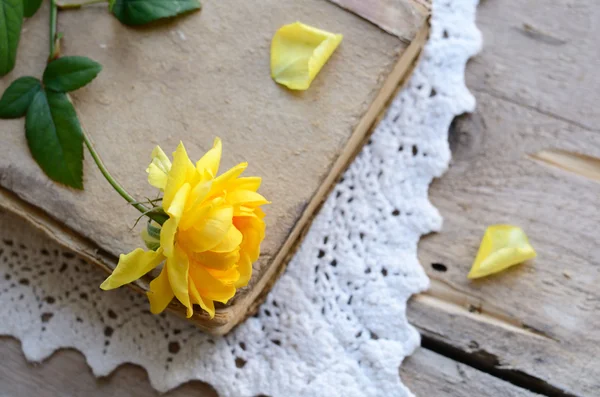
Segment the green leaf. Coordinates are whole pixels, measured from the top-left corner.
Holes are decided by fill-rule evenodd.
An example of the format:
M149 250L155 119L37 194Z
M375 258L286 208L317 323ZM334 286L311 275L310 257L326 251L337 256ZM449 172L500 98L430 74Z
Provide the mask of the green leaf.
M49 91L40 90L35 96L27 112L26 121L26 136L29 148L35 160L47 175L53 180L78 189L83 189L83 137L80 124L73 106L66 94Z
M0 76L7 75L14 67L23 19L23 5L22 0L0 0Z
M93 80L101 70L102 66L98 63L86 57L74 56L65 56L57 59L49 63L46 68L43 75L43 81L46 88L56 92L69 92L81 88Z
M41 6L42 0L23 0L24 14L25 17L29 18L33 16L38 10Z
M26 76L15 80L5 91L0 100L0 118L18 118L24 116L34 97L41 90L41 83L37 78Z
M177 16L181 14L200 9L202 4L197 0L110 0L109 5L110 11L123 23L127 25L142 25L159 19Z

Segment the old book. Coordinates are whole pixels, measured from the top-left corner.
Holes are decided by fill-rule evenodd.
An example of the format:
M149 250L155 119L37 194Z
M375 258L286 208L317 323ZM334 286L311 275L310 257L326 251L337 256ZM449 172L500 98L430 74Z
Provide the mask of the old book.
M262 194L273 202L266 208L267 235L250 284L227 305L219 308L212 321L198 308L190 320L202 329L215 334L224 334L254 311L280 273L303 231L340 173L361 146L369 130L400 83L409 74L427 35L427 8L415 0L395 0L411 10L396 20L403 37L395 36L339 6L324 0L264 0L260 2L224 0L204 3L203 11L138 29L122 25L101 6L60 13L58 30L64 33L63 55L86 55L105 66L94 82L72 95L81 120L111 172L135 197L150 197L156 190L147 184L145 171L152 149L157 144L170 153L182 140L192 158L198 158L211 146L214 136L221 136L224 145L222 170L244 160L250 164L247 174L263 176ZM24 134L23 119L1 121L4 141L0 148L0 206L20 214L62 244L108 271L115 267L118 255L142 245L139 235L141 226L131 229L139 214L112 190L86 153L84 191L75 191L51 182L30 157ZM306 92L292 92L272 81L269 66L270 39L279 27L297 20L344 36L343 42ZM25 23L15 71L0 80L0 90L4 90L12 80L23 75L41 76L47 58L47 7ZM149 280L143 279L131 286L143 293ZM174 300L168 309L182 315L183 307Z

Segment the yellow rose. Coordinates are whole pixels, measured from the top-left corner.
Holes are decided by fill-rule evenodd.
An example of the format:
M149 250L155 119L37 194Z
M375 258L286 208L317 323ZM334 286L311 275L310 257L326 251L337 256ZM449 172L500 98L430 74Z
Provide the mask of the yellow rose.
M217 177L222 151L221 139L216 138L213 147L194 165L190 160L181 142L173 154L172 164L160 147L156 147L152 154L153 159L147 170L149 183L163 191L162 208L169 217L160 229L152 222L142 234L147 246L155 249L148 251L138 248L131 252L120 256L118 265L100 287L105 290L113 289L138 279L164 262L161 272L150 284L147 295L152 313L161 313L175 296L187 309L187 318L193 314L193 305L197 304L213 318L215 313L214 301L226 303L235 295L237 289L247 285L252 273L252 263L259 258L260 246L265 234L264 214L259 206L270 203L257 191L261 183L260 177L239 177L246 168L248 163L241 163Z

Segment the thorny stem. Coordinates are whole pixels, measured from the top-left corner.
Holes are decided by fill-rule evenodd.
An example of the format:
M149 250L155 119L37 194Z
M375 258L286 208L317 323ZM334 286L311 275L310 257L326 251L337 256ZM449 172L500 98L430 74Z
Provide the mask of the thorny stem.
M84 142L96 164L105 178L118 193L130 204L144 215L145 215L156 222L161 225L164 223L165 219L164 215L157 213L152 213L153 209L148 208L139 202L134 198L115 180L106 167L90 140L90 139L82 125L82 133Z
M73 9L80 8L83 6L94 4L103 3L105 3L109 0L85 0L78 3L69 3L57 2L58 9Z
M142 213L149 211L149 209L142 204L138 202L115 180L107 169L99 155L96 151L87 134L85 130L82 127L83 138L86 145L96 164L100 170L103 175L115 190L128 202Z
M56 40L57 34L56 36L57 18L57 6L55 0L51 0L50 17L50 24L49 47L49 61L55 58L55 48Z
M93 145L83 125L80 120L81 129L84 142L92 157L95 163L105 178L120 196L126 200L131 205L144 215L161 225L169 218L164 213L158 212L153 208L149 208L138 201L125 190L121 185L110 173L103 162L100 156ZM70 96L68 96L70 102L72 102Z
M144 215L161 225L169 218L159 208L158 212L155 208L149 208L139 202L124 189L114 178L107 169L99 155L95 149L86 131L81 122L80 122L82 134L84 142L97 166L105 178L116 191L130 204ZM57 18L57 13L58 9L56 0L51 0L50 21L50 52L49 61L54 60L59 54L55 53L57 49L56 45L61 36L56 34ZM93 2L101 2L98 0L90 0L85 4L90 4ZM72 103L71 97L67 94L68 99Z

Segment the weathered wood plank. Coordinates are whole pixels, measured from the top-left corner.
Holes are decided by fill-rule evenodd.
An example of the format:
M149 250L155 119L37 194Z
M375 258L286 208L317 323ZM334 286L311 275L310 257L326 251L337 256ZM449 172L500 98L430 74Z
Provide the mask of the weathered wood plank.
M447 397L463 397L467 396L486 397L533 397L539 395L517 387L492 376L455 361L426 349L420 349L403 363L400 370L400 374L404 384L417 396L428 397L442 396Z
M564 118L591 130L599 131L600 119L597 104L600 81L598 77L598 66L600 62L600 48L596 39L600 34L600 8L597 0L579 0L575 2L570 0L537 1L505 0L501 1L482 1L477 16L477 23L484 36L484 47L480 56L474 59L467 78L468 85L477 91L482 90L559 117Z
M95 378L88 366L83 355L77 351L71 349L58 351L42 364L31 364L26 361L21 350L20 344L17 340L7 337L0 337L0 355L2 359L0 366L0 396L26 396L49 397L61 396L66 397L100 396L157 397L161 395L151 387L146 372L141 367L129 364L118 367L111 375L105 378ZM219 397L211 386L201 382L195 381L185 384L163 395L165 397Z
M600 316L600 292L597 287L600 276L600 248L597 243L597 226L600 222L598 203L600 184L583 176L530 159L530 155L553 147L600 157L600 136L528 109L480 93L477 113L461 122L455 133L460 136L453 166L444 178L432 185L431 199L445 218L443 232L423 239L420 246L420 258L433 280L431 291L423 297L414 300L409 318L427 334L469 351L483 350L498 357L499 365L524 371L573 394L592 395L600 392ZM536 260L484 280L468 281L466 277L486 226L495 223L510 223L523 226L539 255ZM434 263L444 264L448 270L440 273L430 266Z
M454 154L452 166L445 176L433 184L430 191L431 200L446 220L441 233L424 238L420 245L420 259L432 279L431 291L412 300L408 317L429 337L468 352L478 352L496 367L521 371L551 388L573 395L600 395L600 292L597 287L600 280L600 247L598 237L600 185L596 179L600 146L596 105L600 99L600 76L591 69L598 66L598 47L584 47L595 41L595 30L588 23L600 14L600 4L587 0L568 6L565 1L546 3L512 1L502 2L486 1L480 6L478 21L484 33L485 51L469 65L467 73L470 86L475 88L478 105L476 113L459 120L451 131L450 143ZM484 280L470 281L466 278L486 226L495 223L511 223L524 227L539 255L536 260ZM522 34L521 24L531 19L547 26L542 30L559 36L565 43L548 42ZM447 271L435 271L432 263L444 264Z
M24 396L53 397L58 395L67 397L92 396L116 396L147 397L160 395L151 387L146 373L141 367L129 364L118 367L109 377L97 379L93 376L81 353L71 349L61 350L55 353L47 360L39 364L28 363L23 356L19 342L13 338L0 337L0 352L4 364L0 365L0 389L5 396ZM418 396L440 396L455 397L464 396L493 397L497 396L510 397L533 397L537 395L425 349L421 349L405 361L399 373L404 383ZM214 389L206 383L196 381L187 383L161 396L170 397L219 397Z

